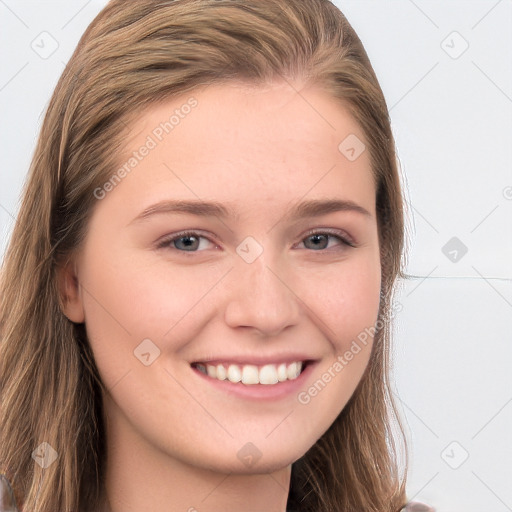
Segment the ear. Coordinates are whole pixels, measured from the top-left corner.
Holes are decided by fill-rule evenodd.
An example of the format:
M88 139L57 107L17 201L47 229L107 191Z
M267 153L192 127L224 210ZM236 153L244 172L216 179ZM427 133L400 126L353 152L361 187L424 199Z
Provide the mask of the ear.
M59 292L59 300L61 309L65 316L71 321L75 323L83 323L85 319L81 290L77 274L76 263L74 259L70 259L63 264L57 265L57 280Z

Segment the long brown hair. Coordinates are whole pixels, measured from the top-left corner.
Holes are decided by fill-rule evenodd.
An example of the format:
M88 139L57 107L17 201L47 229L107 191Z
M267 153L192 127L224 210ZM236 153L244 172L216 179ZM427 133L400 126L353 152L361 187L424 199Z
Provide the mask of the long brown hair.
M329 429L302 458L293 464L288 509L306 512L396 512L405 505L405 458L401 468L400 455L406 454L404 434L392 399L389 378L390 311L396 278L401 275L404 230L402 198L387 104L362 43L342 13L328 0L111 0L84 33L56 88L48 108L25 186L20 211L4 260L0 288L0 384L2 399L0 421L0 461L27 512L54 512L96 510L103 496L106 453L101 394L103 388L83 325L71 323L62 312L57 277L58 266L77 249L87 233L87 224L96 200L93 191L112 176L124 132L132 116L154 102L180 95L210 84L237 81L258 85L284 80L319 86L349 109L364 131L377 186L376 203L381 254L382 282L379 322L368 366L352 398ZM58 462L44 469L31 455L45 441L58 453Z

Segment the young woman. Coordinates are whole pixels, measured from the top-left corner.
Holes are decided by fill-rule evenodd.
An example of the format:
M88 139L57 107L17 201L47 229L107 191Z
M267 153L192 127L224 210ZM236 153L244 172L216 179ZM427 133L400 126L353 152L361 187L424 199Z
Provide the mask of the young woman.
M388 370L391 307L395 280L400 275L403 243L402 199L387 105L362 44L341 12L328 0L139 0L132 2L112 0L87 29L59 81L45 117L14 231L2 268L0 370L1 395L0 448L4 508L29 512L91 511L397 512L406 506L404 440L389 389Z

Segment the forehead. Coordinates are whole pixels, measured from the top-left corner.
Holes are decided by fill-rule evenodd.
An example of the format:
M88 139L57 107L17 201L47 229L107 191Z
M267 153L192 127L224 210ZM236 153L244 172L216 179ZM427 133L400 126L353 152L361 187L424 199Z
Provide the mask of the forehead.
M372 210L375 196L373 175L363 132L344 104L320 89L284 82L263 87L234 84L212 85L153 105L142 112L130 124L123 152L119 155L118 168L126 167L125 177L112 194L135 200L174 198L208 198L232 204L238 200L241 208L272 208L280 202L294 201L303 196L307 199L330 196L361 200Z

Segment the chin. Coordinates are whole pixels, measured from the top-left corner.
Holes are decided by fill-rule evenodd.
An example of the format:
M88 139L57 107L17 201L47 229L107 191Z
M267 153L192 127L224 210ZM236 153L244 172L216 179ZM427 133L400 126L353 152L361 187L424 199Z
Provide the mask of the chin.
M224 474L253 475L273 473L285 469L302 457L309 447L305 448L298 447L294 448L289 446L286 450L278 450L274 447L265 447L257 448L255 444L247 442L240 448L234 449L228 448L221 454L210 451L207 458L198 454L189 462L193 465L201 467L209 471ZM232 453L236 456L226 456L226 452Z

